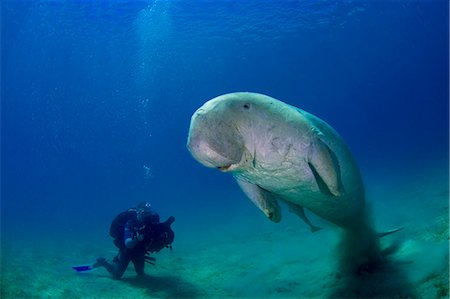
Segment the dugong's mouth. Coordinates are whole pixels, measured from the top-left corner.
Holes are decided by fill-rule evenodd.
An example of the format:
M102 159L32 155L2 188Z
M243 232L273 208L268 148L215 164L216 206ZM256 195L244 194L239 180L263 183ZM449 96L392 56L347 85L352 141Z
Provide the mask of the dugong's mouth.
M225 172L228 170L229 170L232 165L230 164L231 165L219 166L217 167L220 171Z
M231 164L226 164L215 167L222 172L229 172L234 171L239 169L248 168L250 165L250 163L254 162L254 158L250 153L247 148L244 148L241 159L239 162Z

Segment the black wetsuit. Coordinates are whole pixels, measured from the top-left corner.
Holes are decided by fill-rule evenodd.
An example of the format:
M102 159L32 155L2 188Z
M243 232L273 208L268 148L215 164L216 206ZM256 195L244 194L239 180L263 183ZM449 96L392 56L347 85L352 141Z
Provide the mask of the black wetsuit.
M126 248L125 242L120 246L118 255L114 258L112 265L105 260L100 258L98 261L100 265L105 267L113 276L116 279L120 279L124 273L127 268L130 261L134 263L135 270L138 275L143 275L144 273L145 260L146 250L146 238L136 244L133 248ZM139 226L137 220L132 219L126 222L124 232L124 241L135 236L138 230Z
M104 266L112 275L114 279L119 279L122 277L130 262L133 262L135 270L138 275L143 275L146 258L146 254L149 252L156 252L165 247L169 247L173 240L173 232L169 227L174 220L173 216L163 223L139 223L135 217L127 221L124 228L124 240L119 248L119 254L113 259L113 263L107 262L106 259L102 258L97 259L96 266ZM145 224L146 227L143 241L138 241L134 246L130 248L125 245L127 239L134 239L138 232L143 233L142 229ZM171 243L167 243L163 236L168 236ZM150 259L150 263L154 259Z

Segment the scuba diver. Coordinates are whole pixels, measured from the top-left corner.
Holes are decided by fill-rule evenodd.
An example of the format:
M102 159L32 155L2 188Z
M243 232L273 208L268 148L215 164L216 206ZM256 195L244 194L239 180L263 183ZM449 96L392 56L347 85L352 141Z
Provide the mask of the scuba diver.
M144 267L146 262L154 265L156 259L150 256L150 253L158 252L164 248L168 248L172 249L171 245L174 239L174 233L170 226L175 220L174 216L169 217L165 222L160 222L159 215L152 210L150 203L144 202L137 205L136 208L131 208L117 215L113 221L110 228L110 234L114 239L114 243L119 249L118 253L111 263L102 257L98 258L96 263L92 265L91 269L103 266L112 275L114 279L120 279L124 273L130 261L133 262L136 273L139 275L144 275Z

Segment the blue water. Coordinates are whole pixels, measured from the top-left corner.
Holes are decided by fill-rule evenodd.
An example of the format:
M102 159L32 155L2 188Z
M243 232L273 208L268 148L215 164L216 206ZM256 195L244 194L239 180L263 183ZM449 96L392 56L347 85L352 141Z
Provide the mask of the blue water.
M223 202L213 200L215 195L238 191L231 177L202 166L192 158L185 147L191 114L207 100L224 93L238 91L253 91L267 94L319 116L335 128L350 146L364 174L399 171L414 177L425 165L448 165L448 62L448 1L159 1L2 1L1 46L1 223L3 242L19 235L25 238L38 234L106 232L114 214L143 200L151 201L162 217L192 214L205 219L205 226L214 225L215 212L224 217ZM190 222L175 224L189 232Z

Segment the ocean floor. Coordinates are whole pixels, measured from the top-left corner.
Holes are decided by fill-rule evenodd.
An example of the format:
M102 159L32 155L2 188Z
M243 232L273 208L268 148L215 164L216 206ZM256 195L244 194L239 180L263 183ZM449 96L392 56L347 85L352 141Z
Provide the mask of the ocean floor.
M278 224L271 223L249 203L242 204L244 208L209 212L210 218L201 215L179 214L173 226L176 233L176 239L172 251L166 249L154 255L157 261L155 266L146 265L146 277L137 277L131 264L121 281L113 280L104 268L84 273L75 273L70 266L93 262L97 256L113 257L116 253L114 245L105 233L99 237L91 233L83 236L47 236L38 240L21 238L8 240L2 239L1 298L243 298L442 298L449 298L449 203L448 176L445 166L440 173L435 168L424 171L414 180L390 180L382 175L370 177L367 181L369 199L372 203L377 225L380 231L404 226L402 231L381 239L384 247L396 246L389 262L374 273L365 273L358 276L346 276L338 269L336 247L340 233L336 229L310 214L312 221L325 228L313 234L297 217L284 211L284 220ZM231 201L238 204L247 199L240 195Z

